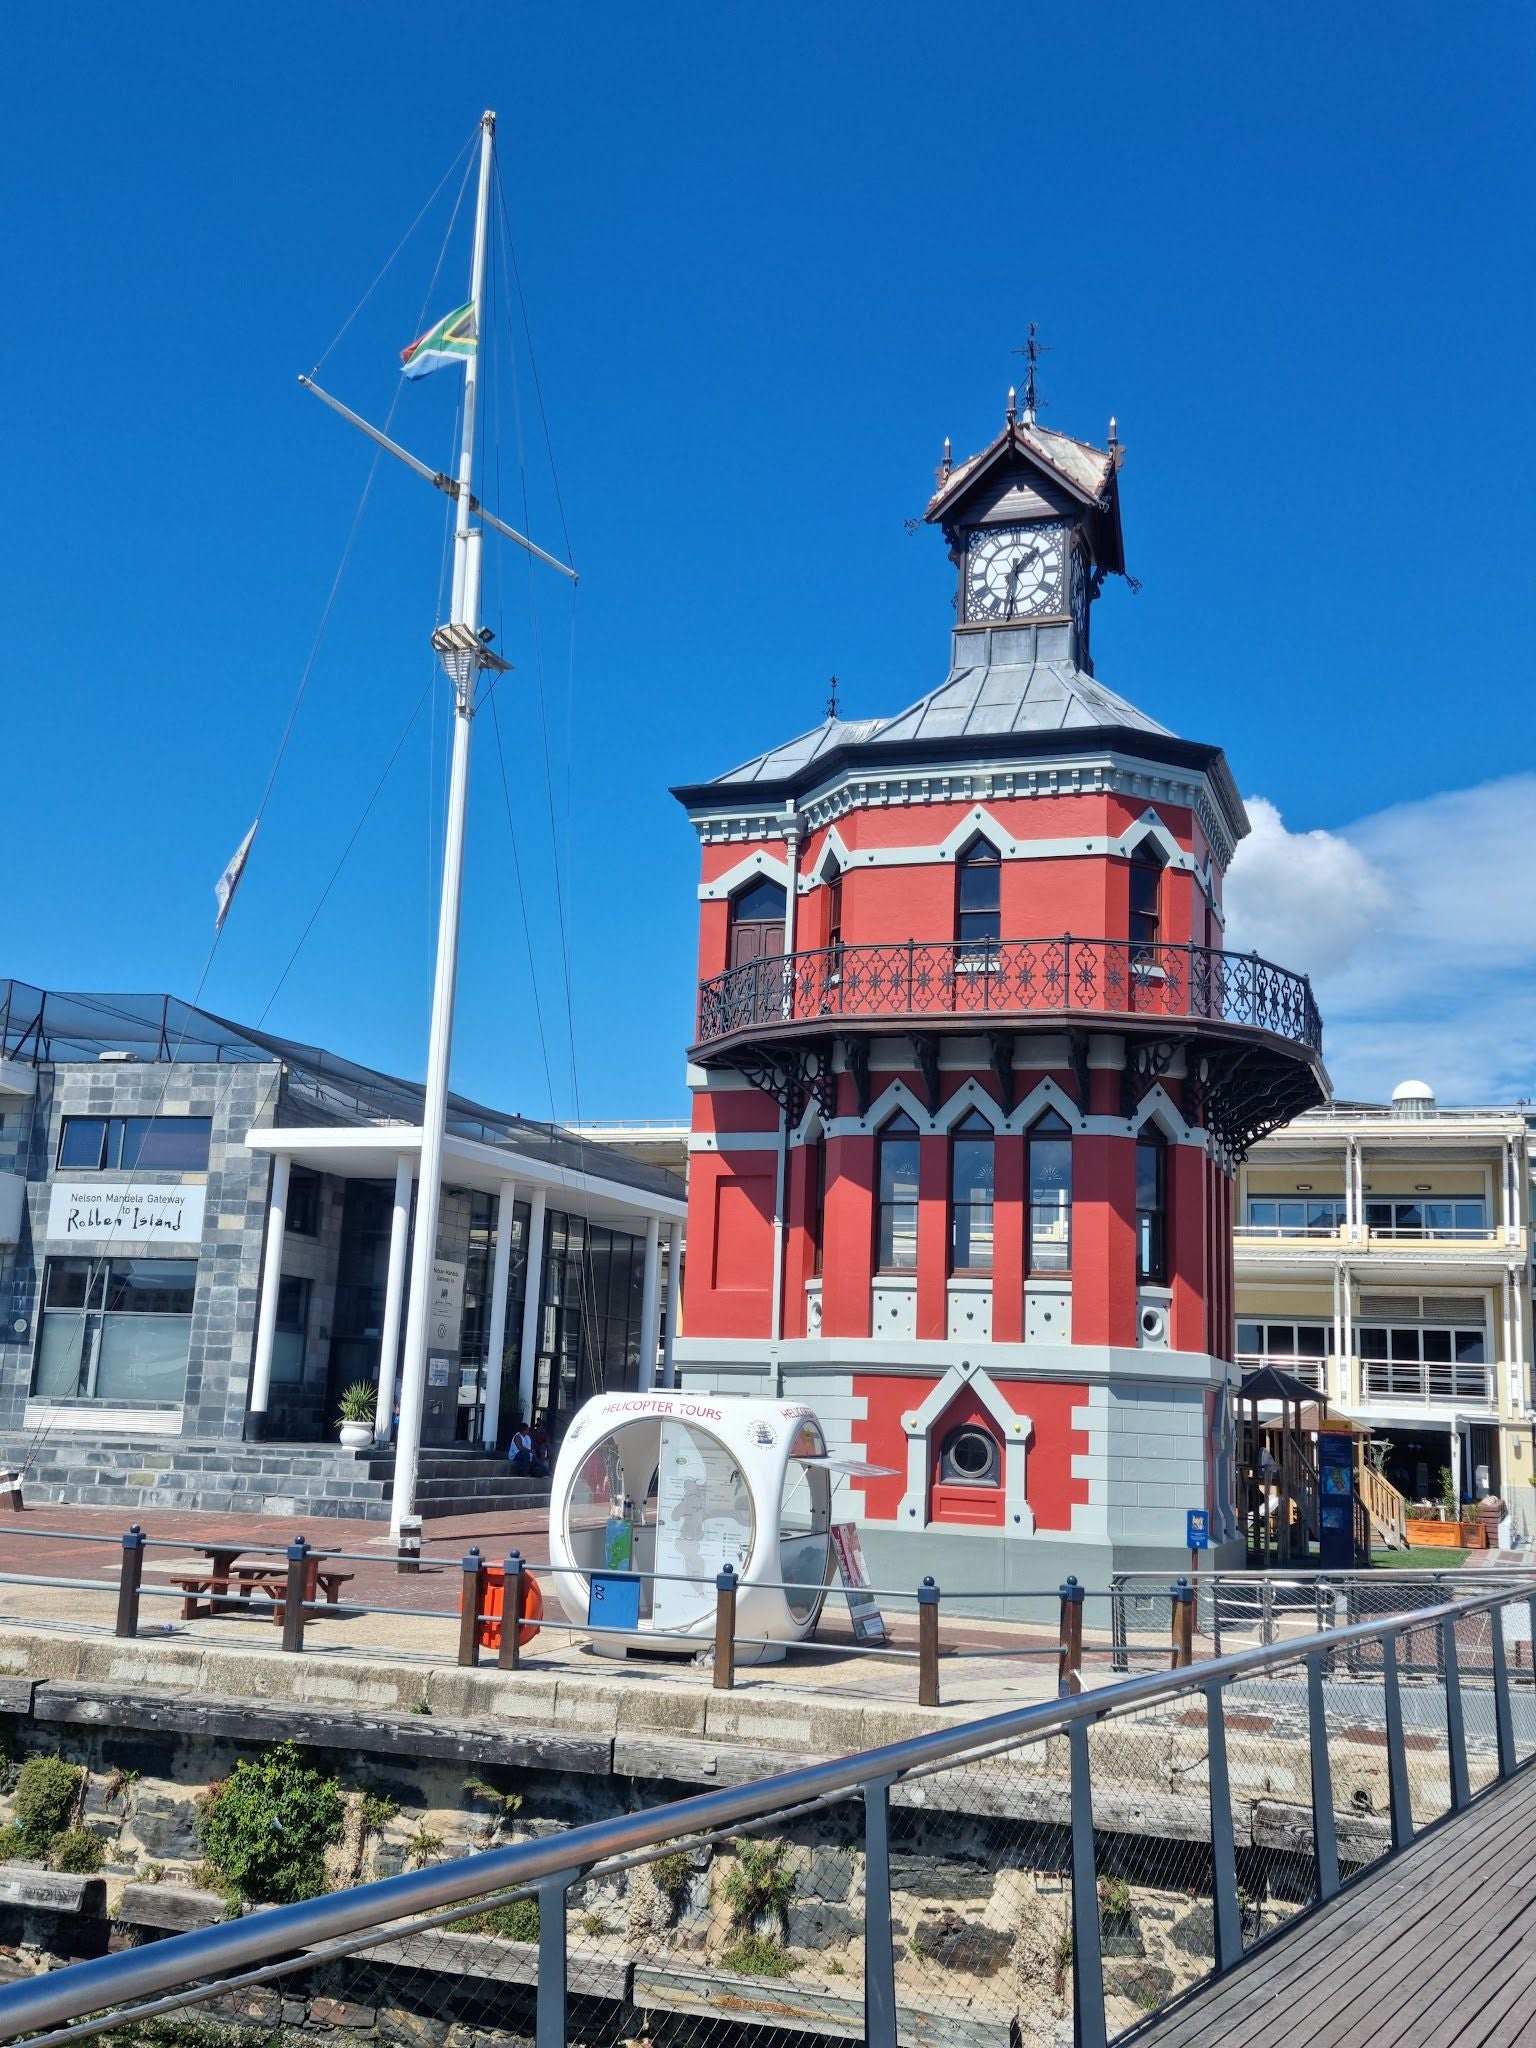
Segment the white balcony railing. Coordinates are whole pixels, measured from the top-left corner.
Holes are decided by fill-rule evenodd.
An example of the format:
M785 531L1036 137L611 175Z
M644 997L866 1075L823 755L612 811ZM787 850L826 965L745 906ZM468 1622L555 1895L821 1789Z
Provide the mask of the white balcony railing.
M1326 1359L1319 1357L1306 1357L1259 1354L1238 1354L1237 1362L1244 1375L1262 1368L1271 1367L1290 1374L1315 1391L1322 1392L1326 1389Z
M1494 1404L1494 1367L1482 1363L1427 1363L1365 1359L1360 1361L1362 1402L1367 1403L1491 1408Z

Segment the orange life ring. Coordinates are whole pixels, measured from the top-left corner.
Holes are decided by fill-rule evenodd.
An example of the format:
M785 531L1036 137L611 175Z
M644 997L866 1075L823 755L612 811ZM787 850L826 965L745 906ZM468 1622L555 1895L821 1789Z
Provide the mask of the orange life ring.
M539 1633L538 1624L544 1613L544 1605L540 1588L537 1580L532 1573L525 1571L522 1575L522 1593L519 1620L518 1641L520 1647L526 1647Z

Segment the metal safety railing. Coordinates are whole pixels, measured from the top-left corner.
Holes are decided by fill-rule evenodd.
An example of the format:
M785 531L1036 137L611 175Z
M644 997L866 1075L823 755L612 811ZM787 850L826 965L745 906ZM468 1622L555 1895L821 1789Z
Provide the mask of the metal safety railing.
M860 2039L880 2048L959 2040L989 2048L1045 2037L1101 2048L1250 1953L1536 1756L1536 1705L1528 1666L1536 1603L1524 1586L1330 1630L1005 1713L640 1812L592 1822L66 1967L0 1988L0 2041L31 2035L36 2048L118 2031L126 2042L149 2017L201 2005L217 2016L250 2013L267 1994L301 2018L312 1998L365 2000L384 2037L417 2039L422 2019L480 2013L479 2027L551 2048L607 2030L665 2036L673 2048L736 2048L789 2030ZM1439 1643L1434 1659L1414 1647L1426 1632Z

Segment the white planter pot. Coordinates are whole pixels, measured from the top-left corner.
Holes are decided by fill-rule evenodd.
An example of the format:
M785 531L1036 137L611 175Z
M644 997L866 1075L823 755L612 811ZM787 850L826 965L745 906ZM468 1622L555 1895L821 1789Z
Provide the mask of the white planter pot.
M374 1429L372 1424L364 1422L343 1422L340 1426L339 1434L341 1447L356 1450L365 1448L373 1442Z

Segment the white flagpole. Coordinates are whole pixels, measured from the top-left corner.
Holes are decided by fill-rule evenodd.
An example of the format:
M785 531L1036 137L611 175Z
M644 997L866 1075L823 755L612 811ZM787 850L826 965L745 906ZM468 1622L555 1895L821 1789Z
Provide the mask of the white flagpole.
M425 1090L416 1220L413 1241L392 1500L392 1530L398 1535L403 1518L414 1515L427 1371L428 1333L435 1269L455 991L471 726L480 661L466 646L478 636L481 571L481 534L471 509L478 373L484 341L483 290L495 117L489 110L482 116L481 152L471 272L476 347L466 358L451 622L468 630L458 636L459 647L442 655L456 697L438 937ZM381 1360L380 1400L391 1399L393 1359Z

